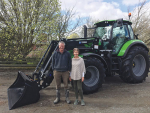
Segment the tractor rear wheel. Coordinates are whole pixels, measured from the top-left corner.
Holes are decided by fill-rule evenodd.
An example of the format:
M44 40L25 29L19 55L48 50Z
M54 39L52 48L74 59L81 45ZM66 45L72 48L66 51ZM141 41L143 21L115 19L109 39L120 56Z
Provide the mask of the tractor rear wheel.
M104 80L105 75L105 71L103 63L98 59L93 57L90 57L84 60L86 69L85 79L84 80L82 88L83 88L83 92L84 94L88 94L98 91L99 88L101 87Z
M148 51L145 50L145 48L136 46L132 48L131 49L127 55L123 60L122 70L120 78L124 81L128 83L139 83L143 82L148 74L149 68L149 64Z

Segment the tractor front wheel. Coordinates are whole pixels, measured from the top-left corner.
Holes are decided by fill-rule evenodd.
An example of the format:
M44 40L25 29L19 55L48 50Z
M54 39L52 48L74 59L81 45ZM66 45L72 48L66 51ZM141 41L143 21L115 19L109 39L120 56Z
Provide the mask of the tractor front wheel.
M125 58L123 59L122 72L120 76L120 78L124 81L128 83L139 83L143 82L148 74L149 68L149 64L148 51L147 51L142 47L134 46L136 47L131 48L131 49Z
M83 88L83 93L85 94L89 94L95 92L101 87L104 80L105 75L105 71L104 66L102 62L96 58L91 57L89 58L88 58L84 60L86 69L85 79L84 80L82 88Z

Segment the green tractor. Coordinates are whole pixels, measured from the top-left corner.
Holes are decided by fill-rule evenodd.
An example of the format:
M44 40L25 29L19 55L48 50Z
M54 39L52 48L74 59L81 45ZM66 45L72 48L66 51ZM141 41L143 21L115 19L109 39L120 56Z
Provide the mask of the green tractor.
M87 28L88 27L84 26L84 38L66 40L67 46L66 45L67 50L70 50L70 54L73 48L76 47L80 49L80 55L84 58L86 69L85 81L83 83L83 89L84 93L92 93L96 91L101 87L104 80L105 76L112 76L116 74L117 73L124 82L131 83L140 83L144 81L148 75L149 69L149 59L148 54L149 50L144 43L140 40L138 40L138 38L133 32L131 25L132 23L128 21L121 19L117 19L119 20L109 20L101 21L95 24L95 31L93 35L93 37L87 37Z
M132 23L129 21L121 19L116 20L106 20L95 23L94 32L92 37L87 37L87 28L84 24L84 38L66 39L60 39L66 43L66 48L70 53L73 57L73 48L79 48L80 52L80 56L84 59L86 70L85 79L83 83L83 92L87 94L96 92L102 85L106 76L112 76L118 74L123 81L129 83L140 83L144 81L148 75L149 69L149 59L148 54L149 50L145 44L140 40L138 38L133 32L132 27L131 28ZM33 94L50 85L53 79L53 72L51 68L51 60L53 53L58 47L58 41L51 41L51 42L45 53L38 64L32 76L26 76L23 72L18 72L18 77L14 84L8 89L9 108L12 109L18 107L19 105L23 105L31 103L37 102L39 98L39 93L36 97L32 98L29 96L25 96L29 88L31 94ZM18 101L13 101L10 97L18 94L22 94L15 99L21 99ZM22 99L30 101L25 103ZM31 86L34 84L34 87ZM29 93L28 91L28 95L30 95ZM36 89L36 91L33 90Z

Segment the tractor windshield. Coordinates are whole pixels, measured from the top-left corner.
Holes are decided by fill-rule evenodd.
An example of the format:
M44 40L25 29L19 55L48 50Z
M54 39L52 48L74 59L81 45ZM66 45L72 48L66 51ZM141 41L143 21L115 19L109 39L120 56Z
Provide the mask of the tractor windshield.
M111 28L113 26L106 26L104 27L97 27L94 34L94 37L97 37L103 39L109 39L110 38L110 34Z

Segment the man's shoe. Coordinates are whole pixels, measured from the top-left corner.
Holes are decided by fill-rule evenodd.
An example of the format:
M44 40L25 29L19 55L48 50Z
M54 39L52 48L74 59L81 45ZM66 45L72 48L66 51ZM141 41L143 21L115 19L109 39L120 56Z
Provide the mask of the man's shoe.
M54 100L54 104L56 104L60 102L60 94L59 90L56 90L56 99Z
M76 99L74 103L74 105L78 105L78 100Z

